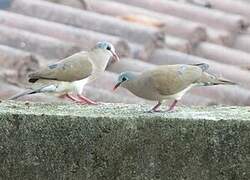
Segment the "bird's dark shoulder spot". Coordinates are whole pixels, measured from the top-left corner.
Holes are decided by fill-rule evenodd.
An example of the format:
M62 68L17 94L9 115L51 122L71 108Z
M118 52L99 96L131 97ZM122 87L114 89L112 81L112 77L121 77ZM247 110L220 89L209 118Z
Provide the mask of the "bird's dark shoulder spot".
M29 77L28 82L33 83L34 83L39 79L37 78L30 78Z
M187 66L186 65L182 65L178 68L177 73L180 75L182 75L185 71L187 68Z
M48 65L49 70L50 69L54 69L57 68L58 64L50 64L52 65Z
M197 66L201 68L203 72L207 70L208 68L209 70L209 65L205 63L197 63L199 64L194 64L192 65Z

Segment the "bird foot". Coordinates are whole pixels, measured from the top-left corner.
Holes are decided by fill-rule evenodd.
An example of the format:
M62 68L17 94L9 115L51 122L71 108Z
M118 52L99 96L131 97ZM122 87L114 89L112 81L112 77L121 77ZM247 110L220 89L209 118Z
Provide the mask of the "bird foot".
M81 105L85 105L88 104L84 101L73 101L77 104Z
M169 109L164 112L166 112L171 113L176 111L173 109Z
M174 102L172 103L167 111L168 112L174 112L174 109L178 101L179 100L174 100Z
M87 104L90 105L98 105L98 103L88 98L81 95L78 95L76 96Z
M155 110L151 109L153 110L145 111L145 113L172 113L176 111L174 109L162 110Z
M99 103L92 101L94 102L87 102L88 105L99 105Z
M69 99L78 104L84 105L87 104L86 101L85 101L81 99L79 99L69 94L66 94L65 97L69 98Z
M159 113L164 112L160 110L156 110L150 109L152 110L145 111L145 113Z

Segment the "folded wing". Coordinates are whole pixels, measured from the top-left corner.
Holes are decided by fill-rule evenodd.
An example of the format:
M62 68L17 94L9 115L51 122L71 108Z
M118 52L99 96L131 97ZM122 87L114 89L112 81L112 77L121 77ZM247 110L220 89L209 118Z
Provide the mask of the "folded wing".
M87 52L80 52L62 60L57 63L49 65L45 68L41 69L41 70L36 72L29 75L29 82L33 83L40 79L56 80L60 81L64 81L71 82L79 80L86 78L91 75L92 71L92 64L90 60Z
M203 71L199 66L193 65L170 65L172 66L165 65L167 66L162 66L152 71L151 72L151 80L156 90L162 95L172 95L177 93L187 88L191 85L194 84L201 78Z

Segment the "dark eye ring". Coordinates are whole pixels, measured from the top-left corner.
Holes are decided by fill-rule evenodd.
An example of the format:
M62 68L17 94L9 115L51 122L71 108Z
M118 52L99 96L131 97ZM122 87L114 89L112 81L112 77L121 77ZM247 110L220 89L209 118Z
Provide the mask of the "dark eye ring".
M126 81L127 79L128 78L124 77L123 76L122 81Z
M108 50L111 50L111 47L109 46L108 45L106 49Z

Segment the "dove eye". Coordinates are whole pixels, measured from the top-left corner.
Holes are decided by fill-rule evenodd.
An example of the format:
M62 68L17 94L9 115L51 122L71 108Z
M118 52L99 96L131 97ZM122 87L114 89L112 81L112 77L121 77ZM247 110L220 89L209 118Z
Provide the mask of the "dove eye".
M108 50L111 50L111 47L109 46L108 45L106 49Z
M127 79L128 78L124 77L123 76L122 81L126 81Z

